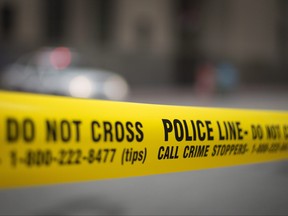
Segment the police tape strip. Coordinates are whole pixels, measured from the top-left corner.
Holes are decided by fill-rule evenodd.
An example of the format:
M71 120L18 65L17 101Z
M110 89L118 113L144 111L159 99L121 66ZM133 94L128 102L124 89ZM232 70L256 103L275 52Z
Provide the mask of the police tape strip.
M8 188L58 183L74 182L91 180L137 176L213 168L288 159L288 112L280 112L232 109L207 108L155 105L80 99L22 93L0 92L0 188Z

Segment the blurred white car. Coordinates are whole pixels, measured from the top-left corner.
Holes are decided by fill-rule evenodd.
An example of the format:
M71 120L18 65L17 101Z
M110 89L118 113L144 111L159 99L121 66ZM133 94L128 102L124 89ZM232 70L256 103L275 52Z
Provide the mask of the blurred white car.
M79 66L79 54L66 47L58 47L54 48L44 48L34 53L23 56L16 62L10 66L1 74L0 81L0 89L29 92L48 94L68 96L86 98L93 98L115 100L121 100L125 99L128 93L129 89L127 81L122 77L115 73L107 71L82 67Z

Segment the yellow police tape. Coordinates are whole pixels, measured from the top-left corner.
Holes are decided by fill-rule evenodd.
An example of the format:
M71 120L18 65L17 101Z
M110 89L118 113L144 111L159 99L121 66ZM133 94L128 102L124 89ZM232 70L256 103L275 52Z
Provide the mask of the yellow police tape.
M122 177L141 176L155 174L203 169L288 159L288 112L280 112L232 109L207 108L155 105L102 101L38 95L23 93L0 92L0 188L5 188L71 182Z

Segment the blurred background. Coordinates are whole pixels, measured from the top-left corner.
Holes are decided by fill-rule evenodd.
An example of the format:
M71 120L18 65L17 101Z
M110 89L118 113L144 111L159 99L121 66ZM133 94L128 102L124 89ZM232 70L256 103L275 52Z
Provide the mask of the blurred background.
M288 1L280 0L135 0L0 0L0 89L80 97L180 105L209 106L284 110L288 109ZM8 191L0 191L0 214L156 214L288 214L287 198L288 190L287 162L267 164L146 177L24 189Z
M145 1L135 0L29 0L0 0L0 68L2 72L10 65L16 62L20 57L38 52L45 47L66 47L75 49L81 56L81 64L86 66L114 72L124 77L132 89L158 87L192 87L191 93L207 93L231 91L243 86L247 87L260 86L286 87L288 79L287 67L288 51L288 3L284 0L259 0L253 1L231 0L149 0Z

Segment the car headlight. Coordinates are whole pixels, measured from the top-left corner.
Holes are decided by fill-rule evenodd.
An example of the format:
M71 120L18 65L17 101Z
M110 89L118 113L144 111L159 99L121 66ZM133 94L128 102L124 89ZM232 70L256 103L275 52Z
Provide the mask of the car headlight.
M121 76L114 75L110 77L104 82L103 90L105 95L108 99L115 100L122 100L127 96L128 92L128 85L125 80L120 77Z
M81 75L79 76L77 76L72 79L69 84L69 93L74 97L87 98L91 97L92 91L92 84L90 80L86 77Z

